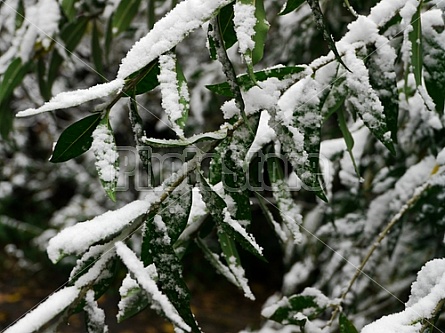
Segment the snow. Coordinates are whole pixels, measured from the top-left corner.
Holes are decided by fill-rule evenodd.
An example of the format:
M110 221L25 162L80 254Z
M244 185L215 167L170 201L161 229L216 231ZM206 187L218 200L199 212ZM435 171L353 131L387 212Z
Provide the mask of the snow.
M435 309L441 300L445 298L445 259L435 259L426 263L424 267L419 272L416 281L412 284L411 291L411 295L407 303L404 311L386 316L385 316L366 326L362 329L361 333L418 333L422 325L421 320L433 317Z
M179 84L177 79L176 66L176 56L172 53L159 56L160 73L158 76L158 80L160 85L162 100L162 106L168 116L170 122L170 126L180 138L184 137L183 129L176 122L181 119L185 111L184 109L184 105L180 103L180 96L178 88Z
M93 290L89 290L86 295L85 299L86 303L84 309L88 316L88 328L94 328L103 327L102 333L107 333L109 328L105 324L105 314L104 310L99 308L94 298L95 294Z
M23 117L32 116L41 113L54 110L67 108L76 106L95 99L102 98L119 91L123 88L125 82L121 79L116 79L107 83L96 85L87 89L81 89L67 92L63 92L57 95L37 109L31 108L17 113L17 117Z
M242 266L238 264L236 258L234 257L230 257L228 261L229 268L231 272L234 276L238 284L241 288L243 290L244 294L245 297L250 299L251 300L255 300L255 297L250 289L248 285L248 281L245 276L245 272Z
M119 169L117 165L119 155L117 153L113 135L106 124L101 124L92 132L92 137L93 139L91 148L96 158L95 164L99 177L105 184L105 189L110 190L117 181L119 173Z
M274 130L269 126L270 115L269 115L268 111L264 110L261 113L258 128L254 139L247 152L245 162L249 163L255 154L261 150L264 146L271 142L276 140L276 134Z
M65 255L70 254L80 254L87 250L90 246L99 241L119 233L134 220L148 211L152 203L156 198L156 190L152 195L148 195L145 200L137 200L130 203L121 208L114 211L109 211L88 221L78 223L63 230L49 241L47 252L50 259L55 262Z
M252 51L255 46L255 41L252 39L255 34L255 27L257 20L255 16L255 6L249 4L245 4L240 1L236 1L234 5L234 16L233 21L236 34L239 44L239 50L241 54L245 56L245 55L248 50Z
M171 49L186 37L189 33L198 28L206 21L211 18L216 11L231 2L231 0L210 0L206 1L198 0L187 0L181 2L160 20L156 22L152 30L137 42L133 46L122 61L117 76L118 79L124 79L133 73L143 68L158 57Z
M8 329L6 329L3 333L29 333L37 331L50 320L60 313L75 301L80 291L77 287L73 286L66 287L50 295L44 302L39 304L38 307L27 314L15 324Z
M189 332L191 329L183 320L179 315L177 311L165 295L160 292L150 273L146 269L141 261L136 257L135 253L131 250L123 243L119 241L115 244L117 253L125 265L132 274L139 284L147 293L151 297L152 301L151 307L156 310L161 311L165 314L168 319L172 321L175 325L184 330Z

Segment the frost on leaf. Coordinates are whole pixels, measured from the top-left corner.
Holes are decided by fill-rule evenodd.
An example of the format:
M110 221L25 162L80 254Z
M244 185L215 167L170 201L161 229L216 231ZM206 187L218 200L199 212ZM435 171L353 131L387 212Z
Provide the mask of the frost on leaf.
M351 72L346 72L346 84L349 93L346 106L353 110L352 111L357 113L377 139L383 143L393 154L395 151L391 137L391 133L388 129L386 122L383 106L376 92L370 84L369 73L363 61L357 57L354 51L347 51L345 57L346 64L350 68Z
M108 196L114 201L116 200L115 193L118 176L119 176L118 155L113 135L107 118L105 118L92 133L93 140L91 148L96 158L96 162L95 163L99 178Z

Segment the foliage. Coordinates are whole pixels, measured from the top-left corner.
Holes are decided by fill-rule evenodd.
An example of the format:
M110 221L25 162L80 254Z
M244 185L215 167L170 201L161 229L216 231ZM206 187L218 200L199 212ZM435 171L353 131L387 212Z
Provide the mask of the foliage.
M0 2L0 52L0 132L5 143L2 148L4 172L0 181L2 203L12 203L19 188L30 194L21 208L33 207L46 198L56 199L59 192L70 190L72 194L39 208L42 225L35 226L33 214L17 215L13 204L0 216L0 238L31 231L33 243L46 250L53 263L70 260L74 266L67 284L5 332L55 331L72 313L85 310L88 332L107 332L103 313L96 301L118 276L115 267L120 261L128 273L121 283L118 320L127 320L149 306L172 323L178 332L201 332L190 307L190 293L183 275L183 261L194 242L214 268L250 298L255 300L241 255L247 251L261 261L283 260L288 271L283 277L283 289L267 301L263 309L264 324L257 332L325 332L337 330L344 332L424 332L440 327L445 291L443 263L443 258L445 176L444 103L445 6L434 0L388 0L339 3L318 1L208 0L111 2L74 0L13 0ZM252 207L258 205L264 214L263 224L281 244L284 258L268 258L252 231ZM49 162L43 161L33 138L44 138L43 147L58 137ZM29 168L43 173L34 183L25 178ZM415 279L406 305L401 299ZM127 164L128 155L138 159L133 166ZM340 12L347 22L335 22ZM34 120L46 128L37 132ZM310 45L325 45L311 51ZM56 111L53 118L43 112Z

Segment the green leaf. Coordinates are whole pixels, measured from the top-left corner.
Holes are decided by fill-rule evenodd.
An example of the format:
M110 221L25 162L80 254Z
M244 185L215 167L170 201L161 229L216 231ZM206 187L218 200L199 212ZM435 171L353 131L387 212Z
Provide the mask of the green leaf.
M409 33L409 39L411 43L411 64L415 79L416 85L418 86L422 85L422 68L423 64L422 45L422 39L421 16L422 0L420 0L417 9L412 18L411 23L413 29Z
M127 30L136 15L137 15L141 0L128 0L126 1L120 1L120 2L113 16L112 26L113 28L113 35L117 35L126 30Z
M233 8L233 3L227 5L221 9L218 15L218 22L220 29L224 42L224 46L226 50L233 46L237 40L233 22L234 13Z
M354 140L351 134L347 125L343 108L337 110L337 118L339 126L346 144L347 150L349 154L353 164L356 173L359 178L360 178L360 174L352 151L354 144Z
M305 324L300 320L294 318L297 313L303 313L309 320L314 319L318 317L325 309L320 307L317 303L315 296L297 295L293 295L289 297L285 297L276 303L277 308L272 314L268 315L268 319L284 324L293 324L298 325Z
M103 81L105 81L104 73L103 58L102 47L100 43L100 34L97 23L97 20L93 20L92 24L93 28L91 40L91 50L93 61L94 66L97 73L102 80Z
M327 23L327 21L322 12L320 7L319 0L307 0L307 2L311 8L313 14L318 28L323 33L323 37L327 42L329 47L334 54L338 62L341 64L349 71L348 67L345 64L341 58L340 54L339 54Z
M74 20L76 17L76 11L75 6L76 0L62 0L61 3L61 7L64 14L70 22Z
M340 333L358 333L358 331L352 323L344 314L345 313L340 313L339 320L339 325Z
M154 89L159 85L158 76L160 72L159 63L157 59L156 59L142 69L134 73L129 77L130 81L135 80L135 95L143 94Z
M128 319L139 313L147 307L151 303L145 291L139 287L135 287L128 290L127 289L125 294L121 294L121 300L119 306L120 311L119 312L117 318L118 323L120 323L127 319Z
M263 57L264 53L264 48L269 28L269 24L266 19L266 14L265 12L263 0L254 0L255 10L255 15L257 20L255 27L255 34L253 37L254 43L255 41L255 46L252 52L252 64L254 65L258 63Z
M25 9L24 5L23 0L20 0L17 5L16 14L15 25L17 31L22 25L25 19Z
M0 104L6 103L6 100L10 98L15 88L20 85L29 68L29 63L22 64L21 58L15 58L9 65L4 74L0 84Z
M158 284L159 288L168 298L185 322L191 327L193 332L201 332L195 320L190 308L190 292L182 276L182 267L180 262L174 251L172 244L172 240L169 236L168 229L161 216L157 215L152 218L150 216L146 222L146 228L143 241L149 244L148 248L149 254L155 264L158 274ZM174 230L175 237L178 230ZM174 205L179 204L175 201Z
M93 138L92 149L96 159L96 163L95 163L99 178L106 193L111 200L115 202L116 200L116 190L119 171L119 158L113 133L109 120L108 115L103 118L97 127L93 132Z
M91 135L100 122L102 115L101 113L97 113L80 120L71 125L62 132L55 146L52 157L50 158L50 162L55 163L63 162L69 160L78 156L90 149L93 140Z
M272 77L277 79L282 80L293 75L301 72L305 70L305 66L289 66L285 67L283 66L281 67L275 67L255 72L254 71L255 82L264 81ZM231 97L235 97L232 91L228 82L218 83L219 84L206 85L206 88L213 92L224 96ZM241 88L246 91L255 86L256 84L251 78L248 74L243 74L237 77L237 81Z
M437 112L442 115L444 111L445 99L445 50L441 45L440 41L444 34L445 36L445 30L439 33L432 29L428 29L429 34L425 35L422 43L423 53L429 60L427 64L423 64L424 68L424 73L425 85L428 93L435 103Z
M205 133L197 134L189 138L177 139L167 139L147 138L143 138L142 141L143 143L152 147L166 148L177 147L186 147L199 142L213 140L223 140L227 136L227 132L224 128L223 130L219 130L214 132L209 132Z
M285 15L292 12L298 8L299 6L303 4L305 0L288 0L282 11L278 14L281 15Z

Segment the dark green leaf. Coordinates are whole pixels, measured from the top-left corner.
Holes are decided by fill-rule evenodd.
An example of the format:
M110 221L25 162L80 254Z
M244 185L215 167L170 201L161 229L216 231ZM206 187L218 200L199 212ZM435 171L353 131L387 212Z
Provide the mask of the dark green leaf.
M411 43L412 50L411 51L411 65L412 67L417 87L418 86L422 85L422 66L423 62L422 47L422 39L421 16L422 0L420 0L417 9L412 18L411 24L413 29L409 33L409 39Z
M97 24L97 20L94 20L92 24L93 24L93 28L91 40L91 50L94 66L97 73L102 80L105 81L104 72L103 60L102 47L100 44L100 40L99 31Z
M313 14L318 28L323 33L323 37L327 42L329 47L334 54L338 62L341 64L349 71L349 70L341 58L340 54L339 54L332 36L326 20L322 12L320 7L319 0L307 0L307 2L311 8Z
M209 45L209 54L211 59L213 60L217 60L217 42L214 38L214 28L212 24L210 23L208 27L207 36L208 41Z
M15 88L22 83L24 77L28 71L30 64L28 63L22 64L21 58L15 58L9 65L4 74L0 84L0 104L5 103L11 96Z
M231 3L221 9L218 15L218 22L220 29L224 42L225 49L228 49L235 44L237 40L233 22L234 13L233 8L233 3Z
M184 129L188 117L190 106L188 91L187 81L185 77L181 67L178 61L176 59L176 73L178 85L179 102L183 107L182 116L178 119L174 122L182 129ZM186 90L186 95L184 94Z
M70 22L74 20L76 16L76 11L75 6L76 0L62 0L61 5L62 10L65 15Z
M101 113L97 113L84 118L71 125L63 131L56 144L50 162L57 163L63 162L69 160L78 156L90 149L93 140L91 135L100 122L102 115Z
M49 88L48 83L46 80L46 73L47 75L46 68L46 63L43 58L39 58L37 64L37 76L40 94L45 99L43 100L48 101L51 97L51 91Z
M340 333L358 333L358 331L349 319L342 313L340 313L339 320L339 325Z
M24 5L23 0L20 0L17 6L16 17L15 23L16 29L17 30L21 27L25 19L25 9Z
M301 5L303 4L305 0L288 0L286 3L285 7L283 9L279 14L280 15L285 15L295 10Z
M158 60L155 60L142 69L130 75L129 79L131 80L135 79L136 81L135 94L138 95L145 93L154 89L159 85L158 77L160 70Z
M126 30L130 25L137 13L141 2L141 0L130 0L126 1L120 1L120 2L114 14L113 19L112 28L113 26L113 35L117 35Z
M287 77L292 75L303 71L306 68L302 66L290 66L286 67L277 67L255 72L254 71L255 82L264 81L271 77L277 78L281 80ZM228 82L224 82L219 84L207 85L206 88L218 94L229 97L234 97ZM248 74L243 74L239 76L238 75L237 80L238 84L244 89L242 90L248 90L256 85L252 80Z

